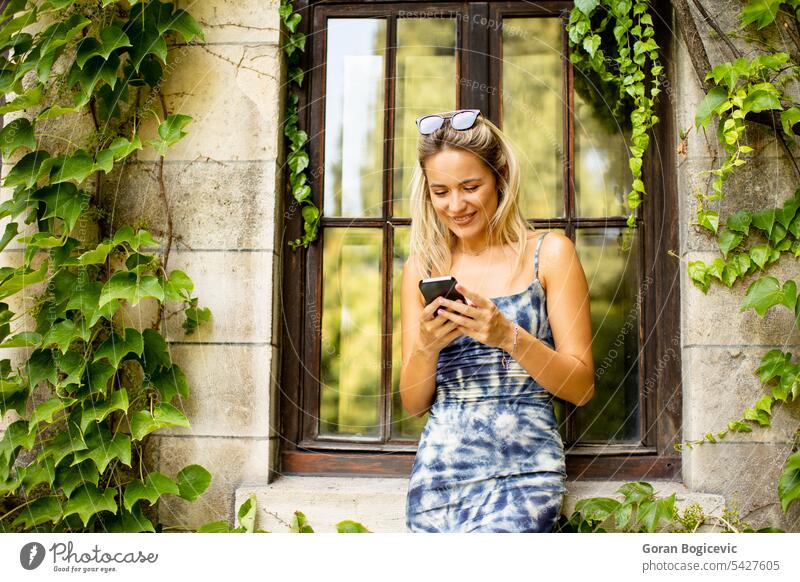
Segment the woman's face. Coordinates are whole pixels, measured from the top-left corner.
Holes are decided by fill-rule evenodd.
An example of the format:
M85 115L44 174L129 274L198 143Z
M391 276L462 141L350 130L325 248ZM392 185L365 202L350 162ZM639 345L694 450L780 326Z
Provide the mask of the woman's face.
M498 203L496 181L493 174L483 162L474 154L460 150L447 149L428 158L424 165L429 188L430 199L439 218L459 238L469 238L488 229L490 219L494 216Z

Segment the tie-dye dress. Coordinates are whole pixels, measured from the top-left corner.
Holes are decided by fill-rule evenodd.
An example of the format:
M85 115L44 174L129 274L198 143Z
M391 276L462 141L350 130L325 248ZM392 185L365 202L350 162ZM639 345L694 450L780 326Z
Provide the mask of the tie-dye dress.
M410 478L406 502L406 528L413 532L551 532L558 518L564 494L566 476L564 450L553 407L553 396L534 380L517 361L510 357L507 371L501 364L502 350L484 345L463 334L440 351L436 376L436 397L421 435ZM538 277L539 251L546 232L538 239L534 261L535 279L525 291L517 294L491 298L507 318L554 348L554 343L546 311L545 296Z

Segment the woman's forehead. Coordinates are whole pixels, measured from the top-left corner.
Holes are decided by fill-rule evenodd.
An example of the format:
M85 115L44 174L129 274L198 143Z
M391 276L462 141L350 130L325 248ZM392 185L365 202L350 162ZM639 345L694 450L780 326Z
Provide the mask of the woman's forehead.
M468 152L451 150L445 150L429 158L425 164L426 173L430 182L436 182L459 183L470 178L481 178L486 176L489 172L487 167L482 163L478 157Z

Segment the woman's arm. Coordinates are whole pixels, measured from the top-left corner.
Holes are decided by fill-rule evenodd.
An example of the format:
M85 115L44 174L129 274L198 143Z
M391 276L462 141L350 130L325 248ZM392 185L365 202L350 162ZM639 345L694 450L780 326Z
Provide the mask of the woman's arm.
M418 288L420 276L413 257L407 260L403 268L401 291L402 365L400 376L400 397L404 408L412 416L422 416L433 403L435 392L435 379L439 350L427 349L418 344L420 321L424 307Z
M540 385L560 398L579 406L585 405L593 398L595 390L590 307L587 281L573 242L561 232L551 232L543 242L540 254L540 278L545 286L548 317L557 349L553 350L545 343L521 328L518 331L517 347L512 355ZM499 346L509 353L513 345L513 332Z

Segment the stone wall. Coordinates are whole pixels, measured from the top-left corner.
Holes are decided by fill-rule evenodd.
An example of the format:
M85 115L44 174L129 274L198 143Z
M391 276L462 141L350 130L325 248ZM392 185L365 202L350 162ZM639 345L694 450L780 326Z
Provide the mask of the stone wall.
M748 285L758 277L754 275L730 289L715 283L705 295L689 281L684 265L681 281L683 372L683 440L700 439L705 434L725 429L729 420L739 419L745 408L753 406L765 392L754 372L764 353L774 347L797 352L800 337L789 310L772 309L761 319L752 309L740 314L739 307ZM716 444L705 444L683 453L683 481L690 490L721 494L729 503L734 503L754 526L775 525L790 531L800 531L800 512L796 507L786 515L781 512L777 494L777 482L800 422L800 410L795 406L775 406L772 428L745 433L730 433ZM705 131L694 128L694 111L705 96L682 39L677 44L675 108L678 128L691 129L685 154L677 158L680 211L681 258L685 261L701 260L709 262L719 255L716 241L695 224L695 189L710 193L711 175L698 173L718 166L725 155L715 136L715 121ZM754 148L758 158L737 169L724 188L726 195L720 206L720 222L737 209L757 210L782 204L796 190L797 176L773 131L748 122L746 142ZM694 15L712 66L732 59L721 41L713 39L697 11ZM738 30L738 8L732 11L728 3L717 0L703 3L723 30ZM798 263L789 255L768 272L781 280L800 277ZM745 56L753 57L752 47L736 41ZM781 38L773 38L778 47L783 44Z

